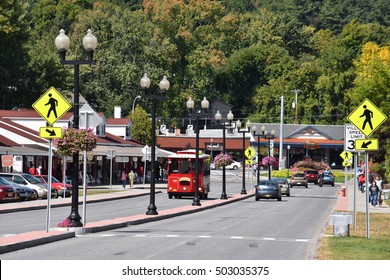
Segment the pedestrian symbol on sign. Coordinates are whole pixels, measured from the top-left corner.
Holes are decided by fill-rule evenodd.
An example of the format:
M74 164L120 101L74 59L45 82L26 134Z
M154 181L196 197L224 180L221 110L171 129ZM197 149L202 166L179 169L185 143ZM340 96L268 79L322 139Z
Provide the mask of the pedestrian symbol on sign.
M50 125L52 125L68 111L72 107L65 97L64 97L52 86L48 91L43 94L32 106L46 121Z
M368 99L366 99L348 116L348 120L353 124L368 138L388 117Z
M363 113L360 117L365 117L363 124L363 125L362 129L364 130L367 123L368 123L371 129L372 130L373 130L372 121L371 123L371 118L373 118L373 112L371 110L367 109L367 105L363 105L364 112Z
M51 92L48 96L50 97L49 101L45 104L45 106L50 105L50 107L48 111L47 118L49 118L52 111L54 114L56 119L57 117L56 107L58 106L58 102L54 97L53 99Z

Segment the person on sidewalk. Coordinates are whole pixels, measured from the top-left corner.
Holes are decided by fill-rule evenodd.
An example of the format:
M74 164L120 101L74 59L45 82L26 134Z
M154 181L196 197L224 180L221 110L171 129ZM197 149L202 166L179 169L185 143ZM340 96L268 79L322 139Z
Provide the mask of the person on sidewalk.
M369 187L368 192L369 190L370 198L371 205L375 207L377 205L378 201L379 187L377 185L375 180L374 180Z
M380 175L376 175L375 179L376 185L377 185L379 189L378 200L379 206L382 206L383 201L381 197L382 196L383 182L383 181Z
M133 171L134 170L131 170L128 175L130 187L131 190L133 187L134 180L135 174Z
M122 186L125 190L126 187L127 179L127 175L124 169L123 169L121 174L121 178Z

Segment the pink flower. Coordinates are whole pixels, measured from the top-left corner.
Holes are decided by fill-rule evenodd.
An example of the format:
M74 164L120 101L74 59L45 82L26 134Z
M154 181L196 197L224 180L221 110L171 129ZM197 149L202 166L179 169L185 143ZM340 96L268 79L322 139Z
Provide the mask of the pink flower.
M92 151L96 146L96 136L92 129L84 129L64 128L63 138L55 139L54 144L57 148L57 153L61 155L71 156L73 154L77 152L84 151Z
M278 161L275 157L271 156L267 156L262 159L262 165L267 166L267 165L278 166Z
M66 218L66 219L62 221L59 223L58 223L57 227L60 227L64 228L68 227L72 227L71 223L69 219L70 218Z
M227 154L222 154L222 153L218 155L214 158L214 163L217 168L229 165L233 160L230 154L226 153Z

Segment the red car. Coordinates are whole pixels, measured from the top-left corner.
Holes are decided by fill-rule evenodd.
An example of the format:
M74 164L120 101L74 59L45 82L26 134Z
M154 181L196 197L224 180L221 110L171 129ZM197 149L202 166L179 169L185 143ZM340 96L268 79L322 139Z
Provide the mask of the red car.
M2 185L0 185L0 201L17 200L18 198L18 196L16 192L15 192L13 187Z
M311 182L315 184L318 184L319 176L319 172L316 170L307 170L304 172L306 179L307 177L308 182Z
M70 197L72 194L72 185L68 184L65 184L59 181L59 180L52 176L51 183L52 187L54 187L58 192L58 196L60 197L64 197L64 191L65 193L65 197ZM48 183L48 175L33 175L45 183Z

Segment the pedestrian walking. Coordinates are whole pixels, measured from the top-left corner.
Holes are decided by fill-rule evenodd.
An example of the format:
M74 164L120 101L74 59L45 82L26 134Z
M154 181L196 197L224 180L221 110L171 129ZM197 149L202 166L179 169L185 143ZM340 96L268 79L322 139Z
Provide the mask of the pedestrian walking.
M379 188L378 201L379 206L382 206L383 201L382 198L383 182L383 181L380 175L376 175L375 180L376 184L378 187Z
M374 180L369 187L368 192L369 190L370 198L371 205L375 207L378 203L378 195L380 190L376 183L376 181Z
M122 186L125 190L126 186L127 180L127 175L125 171L126 170L122 170L121 177Z
M128 175L130 187L131 190L133 187L134 180L135 174L133 171L134 170L131 170Z
M36 174L36 170L34 164L32 164L29 169L29 173L32 175L35 175Z

